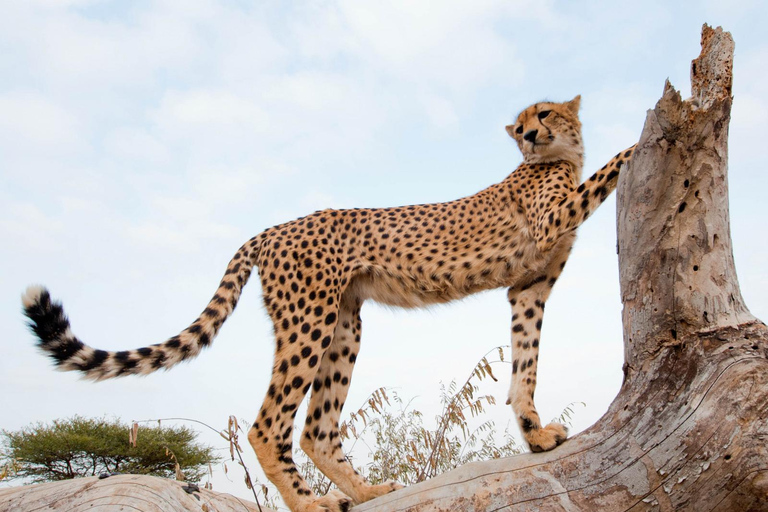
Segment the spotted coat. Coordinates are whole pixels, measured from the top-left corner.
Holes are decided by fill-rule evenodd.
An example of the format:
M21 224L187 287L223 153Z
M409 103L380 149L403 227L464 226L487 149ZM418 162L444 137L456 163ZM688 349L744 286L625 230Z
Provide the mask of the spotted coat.
M131 374L146 374L191 358L211 343L225 319L231 314L254 267L258 268L266 309L274 324L275 350L271 380L262 406L247 436L264 470L293 512L339 511L402 487L394 481L371 486L356 472L342 452L338 426L360 345L361 327L360 310L365 300L408 308L452 301L483 290L506 287L512 311L512 378L508 397L528 446L535 451L550 450L566 439L566 428L556 423L542 426L533 401L543 310L548 296L566 262L575 238L575 230L615 188L620 168L632 156L633 147L621 153L580 185L583 154L577 98L567 103L542 102L525 109L507 129L522 151L525 161L503 181L464 199L443 203L376 209L324 210L266 230L245 243L233 257L213 299L190 326L165 342L134 350L110 352L89 347L74 336L62 308L43 287L30 287L23 298L24 309L43 349L51 355L60 369L82 371L86 378L98 380ZM292 457L294 420L300 403L311 389L311 397L299 445L340 490L316 497L297 470Z

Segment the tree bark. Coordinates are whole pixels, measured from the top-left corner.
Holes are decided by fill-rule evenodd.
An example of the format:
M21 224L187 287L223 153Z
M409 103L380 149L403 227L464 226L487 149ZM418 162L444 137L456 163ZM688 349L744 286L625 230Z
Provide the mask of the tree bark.
M656 107L649 111L636 153L620 177L617 192L618 244L625 347L625 381L610 409L596 424L552 451L466 465L441 476L353 508L355 512L436 511L646 511L768 511L768 328L750 314L741 297L732 256L727 192L727 140L731 103L733 41L729 33L703 26L702 53L692 64L692 98L684 101L668 82Z
M96 477L78 478L40 484L0 489L0 512L16 512L29 511L46 512L61 511L74 512L115 511L170 512L186 511L205 512L260 512L256 504L227 494L223 494L204 489L194 490L188 487L188 492L184 490L186 483L159 477L140 475L116 475L103 479ZM261 507L262 512L276 512L271 509Z

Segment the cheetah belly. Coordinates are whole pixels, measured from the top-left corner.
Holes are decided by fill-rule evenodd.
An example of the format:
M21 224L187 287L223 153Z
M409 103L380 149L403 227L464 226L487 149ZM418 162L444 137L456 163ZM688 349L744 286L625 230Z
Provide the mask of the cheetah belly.
M472 294L487 290L513 286L539 273L549 260L536 251L535 246L531 246L521 257L504 257L500 255L491 262L484 262L476 267L465 271L430 271L429 269L419 272L412 269L394 273L386 268L374 266L361 270L351 281L350 288L361 300L370 299L382 304L406 308L416 308L458 300Z

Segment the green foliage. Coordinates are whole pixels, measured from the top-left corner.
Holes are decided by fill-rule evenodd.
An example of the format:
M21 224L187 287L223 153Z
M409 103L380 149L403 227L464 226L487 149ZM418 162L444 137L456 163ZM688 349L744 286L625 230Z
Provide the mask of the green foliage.
M97 475L103 472L118 472L173 477L181 470L188 481L197 481L206 473L209 464L219 461L212 448L195 442L197 433L188 427L164 427L159 425L135 430L116 419L95 419L76 416L65 420L55 420L50 424L37 423L15 431L3 430L1 434L0 458L6 463L6 467L15 467L6 478L22 478L34 482L61 480L85 476ZM129 440L129 433L138 434L138 442L133 445Z

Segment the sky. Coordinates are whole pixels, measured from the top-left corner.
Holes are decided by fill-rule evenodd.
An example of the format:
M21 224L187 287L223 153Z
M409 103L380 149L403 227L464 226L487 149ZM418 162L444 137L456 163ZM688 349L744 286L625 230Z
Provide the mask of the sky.
M505 178L522 160L504 129L524 107L541 100L566 101L580 93L587 177L616 153L638 141L646 114L661 95L666 78L688 97L690 61L698 55L701 24L722 25L735 39L734 103L730 131L730 203L734 256L744 299L757 318L768 317L768 272L763 267L768 246L764 224L766 165L760 154L768 128L768 50L765 35L768 13L761 1L597 2L486 0L466 2L308 0L289 3L197 0L12 0L0 2L0 320L0 429L75 415L121 417L124 421L187 416L224 429L229 414L251 422L266 391L274 343L256 278L209 350L173 371L94 384L55 370L36 349L21 312L20 295L29 284L43 283L63 302L79 338L100 349L121 350L164 341L194 321L213 293L231 256L245 240L269 227L323 208L378 207L445 201L469 195ZM572 433L585 429L603 414L621 386L623 354L615 227L615 201L613 196L580 229L575 249L548 303L542 335L536 403L543 420L555 417L570 403L578 402ZM430 418L439 412L439 384L465 379L483 353L509 343L510 313L504 289L427 310L407 311L366 304L363 310L363 341L346 407L358 408L377 387L388 386ZM499 381L481 388L498 399L488 413L501 430L513 419L505 401L510 368L498 366ZM213 489L249 497L232 463L227 476L217 467ZM200 439L223 448L219 437L206 432ZM256 459L246 445L247 463L254 468Z

